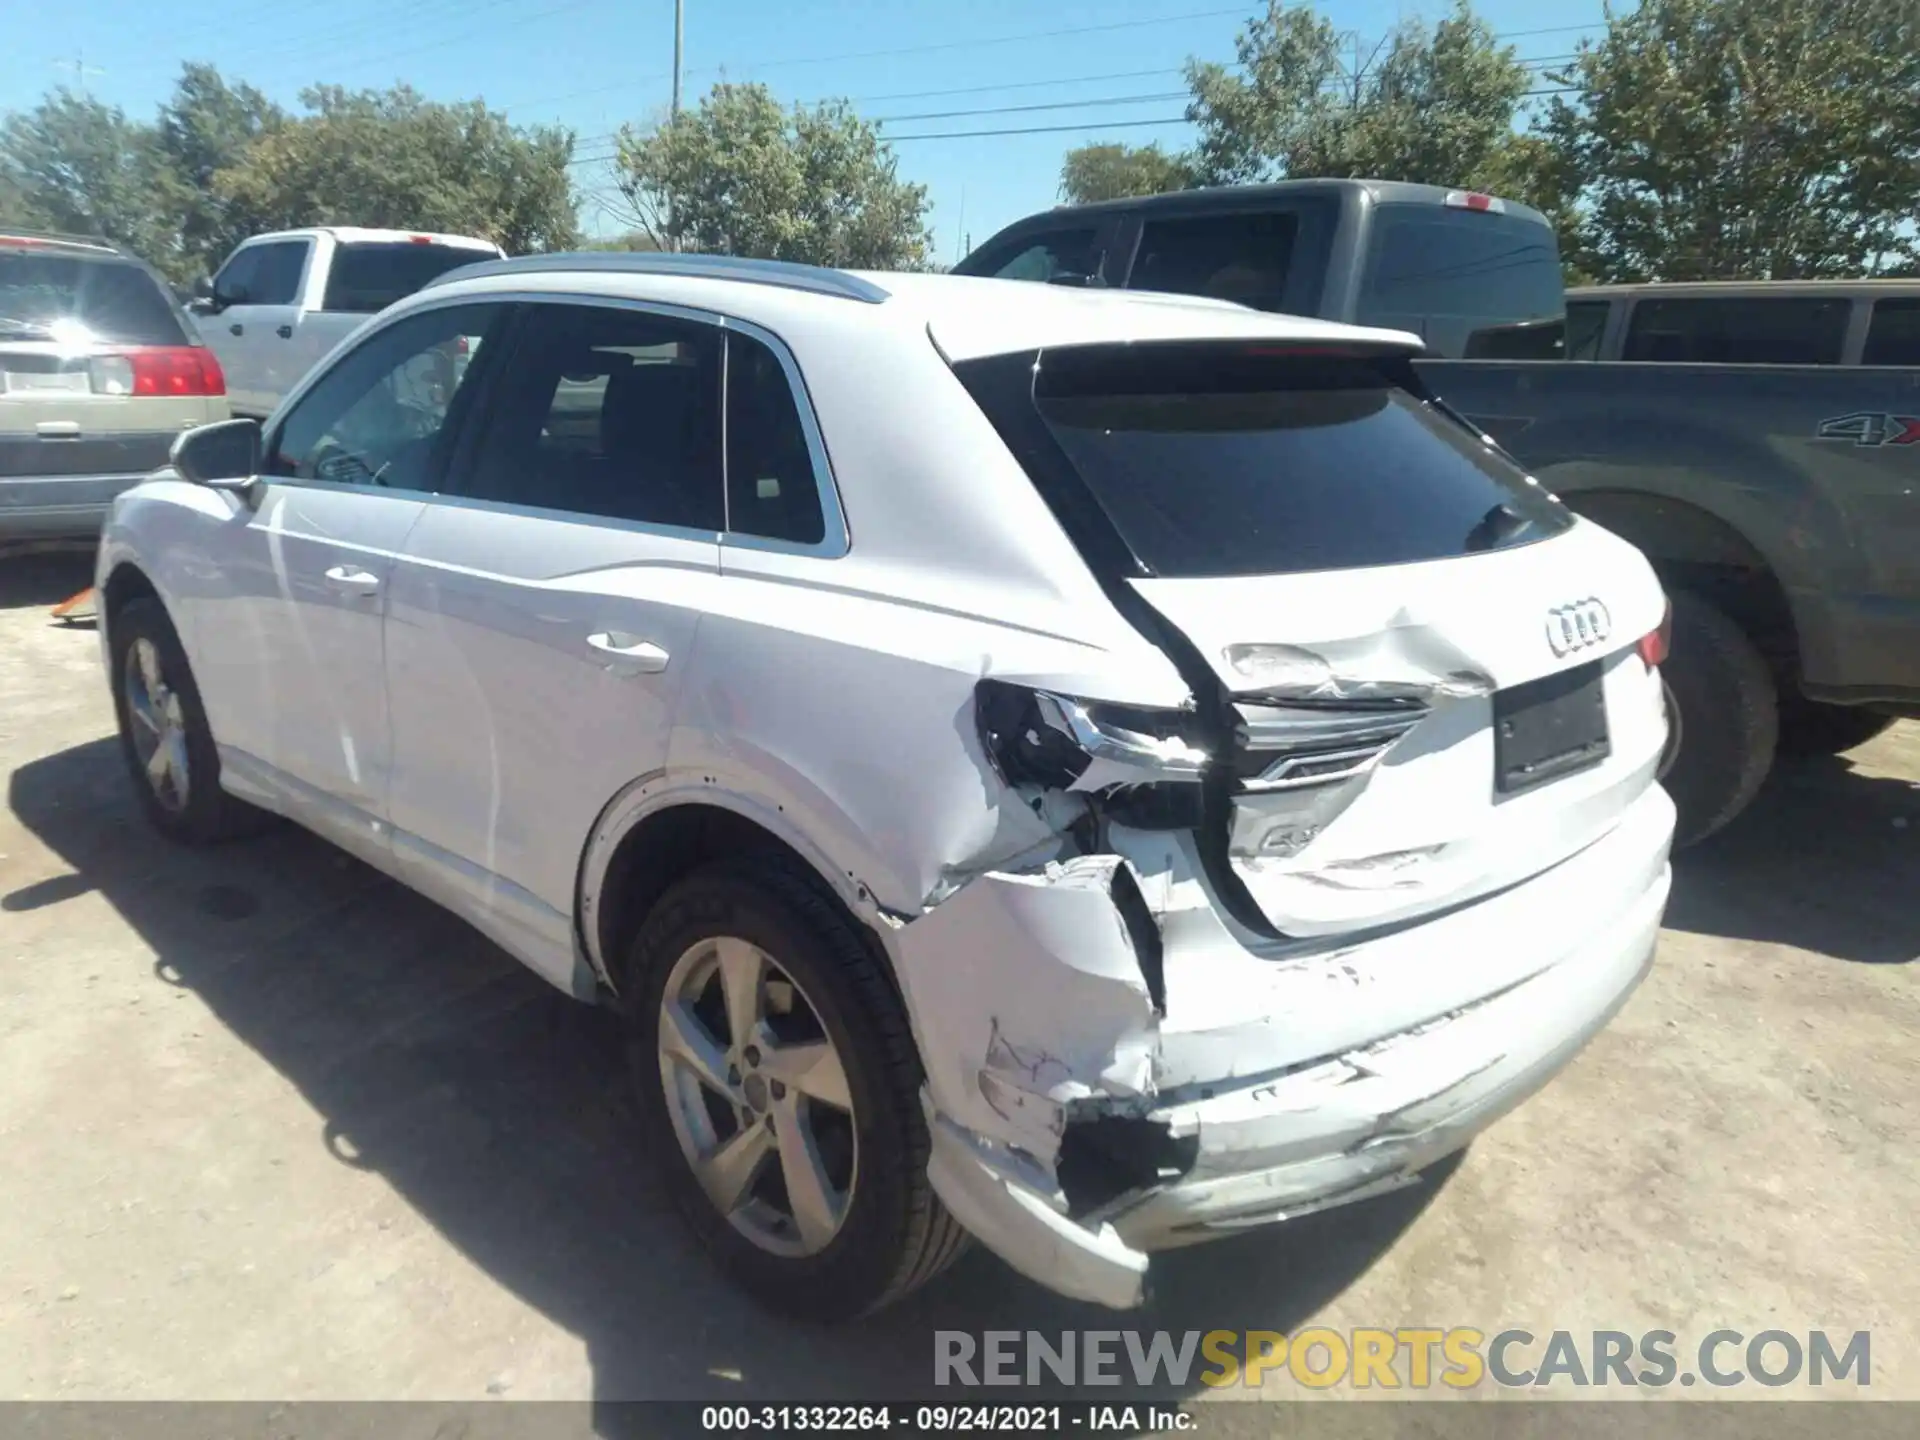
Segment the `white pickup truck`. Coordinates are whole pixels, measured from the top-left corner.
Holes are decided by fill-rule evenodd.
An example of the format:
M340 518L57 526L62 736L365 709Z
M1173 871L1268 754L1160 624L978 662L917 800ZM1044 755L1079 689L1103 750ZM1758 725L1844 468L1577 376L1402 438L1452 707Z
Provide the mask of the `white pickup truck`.
M200 317L200 332L224 371L233 414L264 419L305 374L372 314L414 292L439 275L464 265L503 257L504 252L491 241L453 235L348 227L318 227L255 235L236 248L212 279L199 283L191 309Z

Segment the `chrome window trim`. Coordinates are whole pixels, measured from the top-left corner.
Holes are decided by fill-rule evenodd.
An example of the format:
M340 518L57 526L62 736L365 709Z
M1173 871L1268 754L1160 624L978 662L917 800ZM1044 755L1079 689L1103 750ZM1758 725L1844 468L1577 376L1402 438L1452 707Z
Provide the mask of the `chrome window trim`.
M837 559L849 554L851 538L828 451L805 380L788 346L779 336L761 326L723 313L664 301L581 292L504 290L435 296L377 316L298 383L269 418L266 430L275 437L285 417L325 375L388 329L417 315L449 307L500 304L562 304L635 311L739 333L766 346L782 367L805 435L823 521L823 540L810 544L719 531L718 542L724 548ZM563 519L673 538L715 540L713 532L516 503L487 501L480 508L544 519ZM263 476L268 483L335 489L362 489L397 495L414 495L439 503L468 499L455 490L426 492L384 487L345 487L336 483ZM727 497L726 347L723 342L720 392L723 520L730 520Z

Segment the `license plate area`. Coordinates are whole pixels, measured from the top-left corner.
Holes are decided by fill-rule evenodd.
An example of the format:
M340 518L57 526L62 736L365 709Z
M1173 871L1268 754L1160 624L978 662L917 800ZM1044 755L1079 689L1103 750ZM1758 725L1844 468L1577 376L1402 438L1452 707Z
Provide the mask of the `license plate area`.
M1495 692L1492 697L1495 743L1495 787L1498 794L1515 794L1601 763L1611 753L1601 663L1594 662Z

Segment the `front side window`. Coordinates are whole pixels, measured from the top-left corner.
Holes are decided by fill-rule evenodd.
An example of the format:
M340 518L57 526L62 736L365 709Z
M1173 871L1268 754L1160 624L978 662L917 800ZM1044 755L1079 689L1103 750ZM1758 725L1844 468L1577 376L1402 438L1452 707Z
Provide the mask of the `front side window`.
M1088 280L1098 272L1097 230L1086 228L1051 232L1028 240L1013 242L1011 254L983 256L978 265L963 265L960 273L1049 283L1065 279Z
M1151 221L1145 225L1129 288L1203 296L1227 300L1270 311L1282 308L1299 221L1293 213L1265 212Z
M270 442L266 467L268 475L319 482L413 490L432 490L443 455L441 442L449 411L470 370L469 358L504 312L500 305L469 305L427 310L378 331L337 361L293 407Z
M1861 364L1898 367L1920 365L1920 298L1882 299L1875 303Z
M1852 304L1849 299L1812 296L1769 298L1730 296L1723 298L1644 298L1634 305L1622 356L1623 360L1672 363L1828 365L1840 363Z
M474 498L596 517L718 533L725 523L721 455L721 363L724 335L717 326L614 307L542 304L530 306L489 406L490 419L465 490Z
M730 533L807 545L818 544L826 537L818 477L792 385L778 358L764 343L736 332L728 340L727 395L727 523Z
M243 295L236 292L236 302L257 305L290 305L297 302L309 245L306 241L267 242L251 247L252 263Z

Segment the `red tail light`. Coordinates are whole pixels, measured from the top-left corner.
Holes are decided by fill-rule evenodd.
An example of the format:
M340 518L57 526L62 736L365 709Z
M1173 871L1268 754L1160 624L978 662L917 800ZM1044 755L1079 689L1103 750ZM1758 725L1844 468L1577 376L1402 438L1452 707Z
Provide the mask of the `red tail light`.
M127 350L120 356L131 369L131 394L143 397L220 397L226 393L223 373L211 350L200 346L144 347Z
M1669 656L1672 624L1672 609L1669 601L1665 606L1660 624L1637 642L1637 650L1644 663L1651 669L1665 663Z

